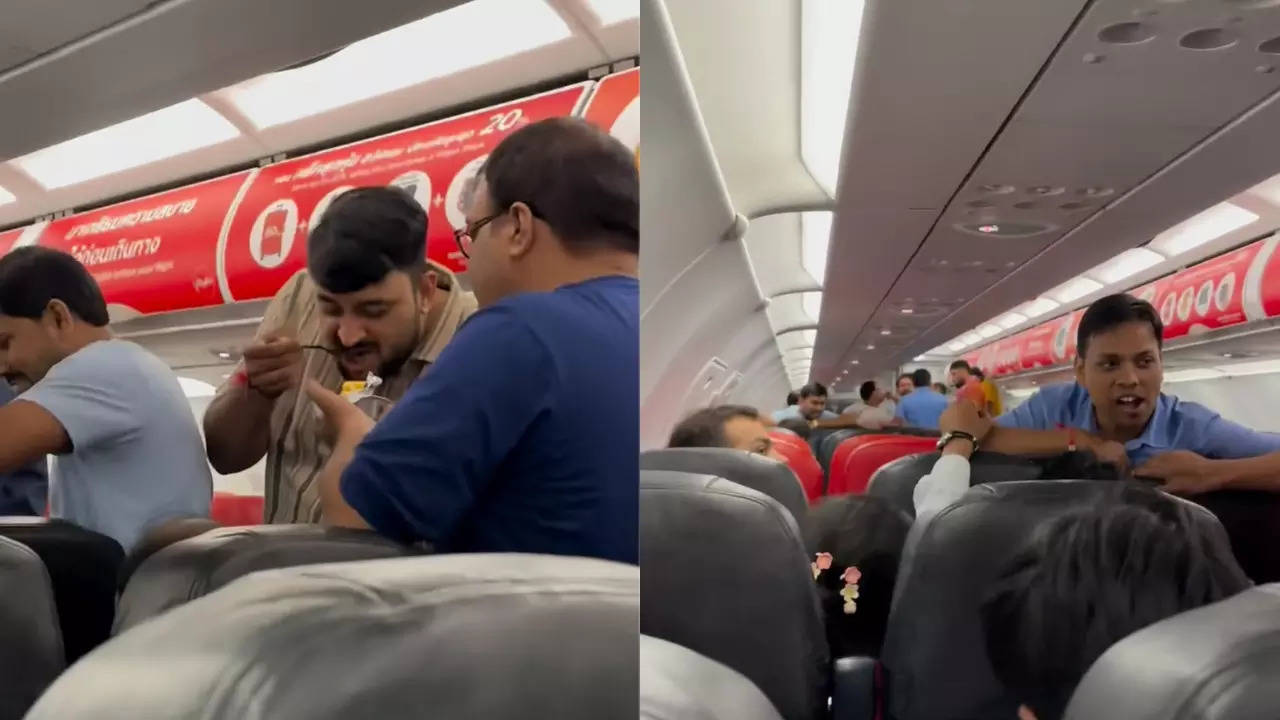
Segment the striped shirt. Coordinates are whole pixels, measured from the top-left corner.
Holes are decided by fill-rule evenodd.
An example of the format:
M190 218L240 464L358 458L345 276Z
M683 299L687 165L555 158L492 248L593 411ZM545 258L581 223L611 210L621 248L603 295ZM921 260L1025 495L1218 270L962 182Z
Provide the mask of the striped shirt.
M295 389L285 392L276 401L271 421L271 433L265 472L265 522L274 524L289 523L320 523L322 511L316 478L331 454L332 446L320 439L323 423L306 394ZM394 376L384 378L377 394L397 402L417 378L424 373L451 339L463 321L477 309L474 295L461 289L453 275L446 269L431 262L431 267L451 289L438 289L424 324L424 338L412 356ZM332 341L323 335L315 287L304 269L290 279L269 304L257 333L258 340L279 332L286 332L303 344L327 345ZM327 353L307 352L304 356L304 376L336 390L343 380L337 361Z

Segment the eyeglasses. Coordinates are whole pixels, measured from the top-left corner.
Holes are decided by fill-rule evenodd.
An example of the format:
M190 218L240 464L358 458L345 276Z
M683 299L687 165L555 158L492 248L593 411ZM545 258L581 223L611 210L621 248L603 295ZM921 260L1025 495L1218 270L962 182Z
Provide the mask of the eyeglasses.
M469 260L471 256L469 251L474 241L476 234L486 225L505 214L511 208L509 208L476 221L468 226L454 230L455 241L461 254ZM525 203L534 218L542 219L541 214L529 203Z

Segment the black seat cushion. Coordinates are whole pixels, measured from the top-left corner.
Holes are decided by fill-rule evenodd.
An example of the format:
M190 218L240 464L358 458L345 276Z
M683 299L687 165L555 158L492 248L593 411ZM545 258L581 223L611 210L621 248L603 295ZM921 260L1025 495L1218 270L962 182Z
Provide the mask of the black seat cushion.
M929 473L940 456L939 452L929 452L901 457L879 468L871 477L867 491L868 495L882 497L899 510L914 518L915 514L913 494L918 481ZM1042 465L1032 460L990 452L981 451L974 454L970 461L971 466L970 479L971 485L1000 482L1039 479L1042 475Z
M638 652L639 579L637 567L587 558L487 554L431 556L305 566L255 573L118 636L63 674L33 708L29 720L239 719L244 718L351 720L355 718L562 718L568 720L635 717L638 700Z
M825 716L831 677L824 627L808 559L794 517L769 496L715 476L642 469L640 484L640 553L644 600L641 612L641 632L676 643L736 670L762 690L783 717L793 720L812 720Z
M725 448L670 448L646 451L640 455L640 469L645 470L662 470L714 475L763 493L777 501L790 512L803 531L808 511L808 503L804 490L794 472L784 463L757 454Z
M417 550L401 545L372 532L328 528L312 525L269 525L216 529L169 545L151 555L134 571L121 598L113 633L117 634L165 611L211 592L253 571L319 563L398 557L418 554Z
M0 720L19 720L64 668L64 655L53 589L44 564L32 549L14 540L0 537L0 621L0 684Z
M1138 631L1113 646L1094 663L1077 688L1065 715L1066 720L1094 720L1104 718L1123 718L1127 720L1275 720L1280 711L1280 584L1251 589L1215 604L1182 613Z
M760 690L742 675L724 665L673 643L643 634L640 638L640 717L644 720L782 720L773 706Z
M1070 508L1097 501L1103 493L1117 489L1112 481L1013 481L971 488L960 501L940 511L930 521L916 524L909 535L899 573L882 658L889 677L889 716L895 720L950 720L956 718L1015 718L1018 699L1010 696L996 679L986 654L978 610L989 587L1018 552L1022 551L1038 526ZM1211 513L1189 502L1196 518L1225 541L1225 533Z
M35 517L2 517L0 521L0 535L17 541L31 548L42 560L49 574L55 598L67 663L71 664L110 637L118 590L118 575L125 555L118 542L109 537L67 522Z
M1190 499L1212 512L1226 528L1234 556L1248 577L1258 584L1280 582L1280 519L1280 494L1262 491L1222 490L1195 496Z

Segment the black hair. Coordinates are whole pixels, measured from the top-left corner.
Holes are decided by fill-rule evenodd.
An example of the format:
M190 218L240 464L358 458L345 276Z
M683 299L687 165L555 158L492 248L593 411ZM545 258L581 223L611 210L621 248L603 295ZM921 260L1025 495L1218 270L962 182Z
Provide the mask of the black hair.
M1125 478L1119 467L1111 463L1102 463L1093 452L1086 450L1077 450L1033 461L1042 468L1038 479L1049 480L1065 479L1118 481Z
M799 400L799 394L793 390L792 392L788 393L786 399L786 404L788 407L797 404Z
M1140 629L1178 613L1221 600L1251 586L1234 559L1220 526L1194 516L1203 510L1175 500L1154 489L1130 483L1119 483L1094 505L1070 510L1045 524L996 582L980 609L988 656L998 679L1042 720L1061 719L1072 693L1087 670L1111 645Z
M104 327L110 323L106 303L99 286L87 269L72 255L45 247L29 246L12 250L0 259L0 314L33 320L41 318L51 301L58 300L64 303L73 315L92 326Z
M738 405L720 405L700 409L694 412L679 423L670 436L668 443L669 448L728 447L729 443L725 433L725 426L730 420L739 417L755 420L760 420L760 413L753 407Z
M874 380L869 380L862 383L859 388L859 395L863 402L868 402L876 389L876 384Z
M800 418L790 417L782 420L777 423L778 427L788 430L807 440L811 436L812 429L808 422Z
M549 224L570 252L603 247L633 253L639 253L639 178L634 155L620 142L602 130L580 118L557 117L530 124L508 136L490 154L480 172L486 181L495 211L504 211L517 201L527 204L536 216Z
M351 293L382 281L390 272L399 271L413 274L422 272L426 266L427 215L422 206L405 190L395 187L359 187L343 193L333 200L309 235L307 264L311 278L320 287L333 293Z
M806 385L801 388L799 392L799 398L804 399L810 397L828 397L828 391L826 387L820 383L815 382Z
M929 387L932 383L932 376L925 368L920 368L911 373L911 375L913 384L918 388Z
M1081 319L1077 332L1077 353L1080 358L1086 357L1088 345L1093 336L1106 332L1120 325L1133 322L1149 324L1152 329L1158 348L1163 348L1163 324L1155 308L1148 302L1127 294L1114 294L1096 300L1086 310Z
M973 370L967 361L962 359L959 359L952 362L949 367L949 370L954 370L961 369L971 373Z
M910 518L881 497L864 495L840 495L827 498L810 510L805 536L811 562L818 553L831 553L833 562L830 569L822 572L817 579L818 592L825 616L828 640L833 657L862 656L878 657L883 643L897 572L910 523ZM849 566L856 566L861 573L855 613L846 613L840 591L844 586L841 576Z

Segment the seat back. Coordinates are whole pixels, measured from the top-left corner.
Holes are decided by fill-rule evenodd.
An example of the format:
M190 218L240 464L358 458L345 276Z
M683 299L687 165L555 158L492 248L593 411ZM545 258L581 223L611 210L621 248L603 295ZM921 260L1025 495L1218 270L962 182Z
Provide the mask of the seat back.
M1028 542L1039 525L1071 508L1097 501L1103 493L1117 489L1113 482L1065 480L1010 482L972 487L958 502L938 512L930 521L915 524L907 540L890 616L882 660L889 677L889 717L898 720L943 720L953 718L1015 718L1019 699L1010 695L996 679L987 656L978 610L991 584ZM1201 507L1187 503L1210 532L1223 533L1216 519ZM1109 713L1099 717L1123 717Z
M220 527L219 523L209 518L191 517L171 520L163 523L147 532L127 555L121 567L119 585L120 590L124 589L132 575L143 562L160 550L179 541L198 536L206 532Z
M32 549L14 540L0 537L0 630L0 676L4 691L0 693L0 720L19 720L65 667L62 642L52 585L44 564Z
M873 474L883 466L901 457L934 450L936 442L933 438L905 435L884 435L876 434L851 437L838 448L832 465L828 487L828 495L865 493Z
M1280 547L1280 494L1268 491L1221 490L1195 496L1194 501L1214 514L1226 529L1235 557L1248 577L1258 584L1280 582L1280 554L1275 550Z
M812 503L822 496L823 488L823 472L808 444L798 436L776 432L770 434L774 441L774 448L781 455L800 481L807 500Z
M281 569L255 573L118 636L61 676L30 712L29 720L132 720L138 718L302 718L345 720L356 718L560 718L574 720L634 716L638 701L639 570L634 566L584 558L500 554L400 558Z
M236 579L255 571L321 563L400 557L417 554L416 550L393 542L373 532L336 529L310 525L268 525L217 529L168 545L147 558L133 573L121 598L112 634L118 634L165 611L212 592Z
M929 473L940 456L937 451L904 456L886 463L871 475L866 493L884 498L896 508L914 518L915 514L913 494L918 481ZM980 451L971 457L971 485L1011 481L1040 479L1042 466L1028 459Z
M830 670L824 627L806 551L793 516L769 496L716 476L642 469L640 484L640 550L644 601L641 610L641 632L676 643L736 670L760 688L782 716L791 720L815 720L826 715Z
M260 495L243 495L224 492L214 492L212 497L210 515L219 524L226 527L259 525L264 523L264 497Z
M786 464L757 454L725 448L670 448L651 450L640 454L640 469L714 475L760 492L774 499L790 512L798 526L803 528L807 519L808 505L804 490L797 476Z
M816 454L819 463L828 479L831 467L835 459L834 456L837 450L843 442L852 437L860 435L870 434L874 431L862 429L840 429L842 430L829 431L820 442ZM824 493L826 488L824 484Z
M782 720L767 698L751 681L724 665L678 645L658 638L642 635L640 639L640 718L646 720Z
M1066 720L1090 720L1114 717L1129 720L1273 720L1280 703L1280 601L1280 584L1253 588L1228 599L1174 616L1138 631L1115 644L1094 663L1077 688L1065 714ZM1158 659L1158 671L1153 671L1153 659Z
M109 638L116 606L119 574L125 555L118 542L109 537L64 521L35 517L0 517L0 535L26 545L38 555L47 570L52 585L67 663L70 664Z

